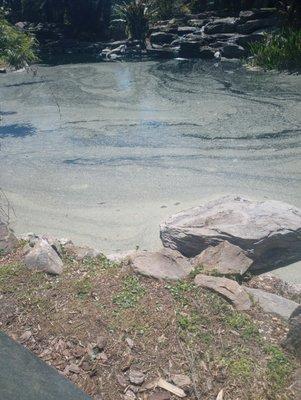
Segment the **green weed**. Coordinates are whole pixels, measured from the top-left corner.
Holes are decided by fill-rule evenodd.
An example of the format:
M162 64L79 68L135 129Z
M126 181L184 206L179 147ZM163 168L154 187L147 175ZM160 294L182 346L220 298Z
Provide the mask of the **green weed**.
M123 282L123 288L121 292L114 296L113 303L124 309L131 308L135 306L138 302L141 297L145 294L145 290L141 284L139 278L134 275L130 275L125 278Z

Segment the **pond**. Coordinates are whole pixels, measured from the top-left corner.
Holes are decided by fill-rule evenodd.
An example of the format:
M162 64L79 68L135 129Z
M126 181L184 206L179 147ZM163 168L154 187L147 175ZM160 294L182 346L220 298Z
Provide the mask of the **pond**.
M216 65L199 61L172 60L166 61L99 63L83 63L48 66L39 66L37 74L21 72L0 76L0 110L2 117L0 128L0 185L5 191L14 207L13 226L18 234L26 232L47 233L97 247L105 252L135 248L150 249L160 247L158 224L171 214L224 194L236 194L257 199L279 199L301 207L301 162L300 156L301 138L301 78L295 75L247 71L239 64L229 62Z

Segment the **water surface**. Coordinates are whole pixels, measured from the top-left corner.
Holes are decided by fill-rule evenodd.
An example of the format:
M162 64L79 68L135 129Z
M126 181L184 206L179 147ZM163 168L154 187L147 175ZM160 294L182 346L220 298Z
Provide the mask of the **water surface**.
M202 62L172 60L167 62L76 64L39 67L37 76L24 72L0 76L0 110L2 117L0 128L0 186L4 189L14 206L16 214L13 224L17 233L32 231L39 233L47 232L63 237L69 237L78 242L92 245L106 252L132 248L155 248L159 246L159 222L171 214L220 195L233 193L257 199L269 198L282 200L301 207L301 164L300 160L301 140L301 78L294 75L245 71L239 64L229 63L216 66Z

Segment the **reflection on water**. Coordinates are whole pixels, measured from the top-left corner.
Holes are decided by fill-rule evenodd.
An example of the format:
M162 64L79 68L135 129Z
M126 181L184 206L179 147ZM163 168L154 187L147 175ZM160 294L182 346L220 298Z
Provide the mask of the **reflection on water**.
M256 198L272 198L282 200L301 206L300 141L301 128L300 119L301 79L296 75L250 72L233 62L217 65L196 61L171 60L164 62L126 62L91 64L75 64L40 67L36 78L26 73L11 74L0 78L0 94L2 117L0 132L1 149L0 166L0 184L12 197L17 213L16 230L56 233L95 245L104 250L128 249L137 245L148 248L158 246L158 223L170 214L221 194L234 193Z
M25 124L21 124L15 123L17 124L5 125L0 125L0 138L11 137L16 137L16 138L20 137L24 137L28 135L33 135L36 131L34 127L30 124L29 123Z

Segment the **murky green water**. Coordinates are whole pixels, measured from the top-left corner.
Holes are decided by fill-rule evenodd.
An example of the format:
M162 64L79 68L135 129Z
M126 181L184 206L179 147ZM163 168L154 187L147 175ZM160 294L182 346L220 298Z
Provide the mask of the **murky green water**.
M95 246L107 252L135 247L152 248L159 246L159 222L168 215L222 194L234 193L257 199L272 198L286 201L301 208L301 163L300 159L301 107L301 78L295 75L249 72L232 63L215 66L198 62L173 60L166 62L75 64L47 67L40 67L37 76L24 72L0 76L0 103L2 118L0 129L0 185L7 193L15 208L14 226L18 233L26 232L51 233Z

